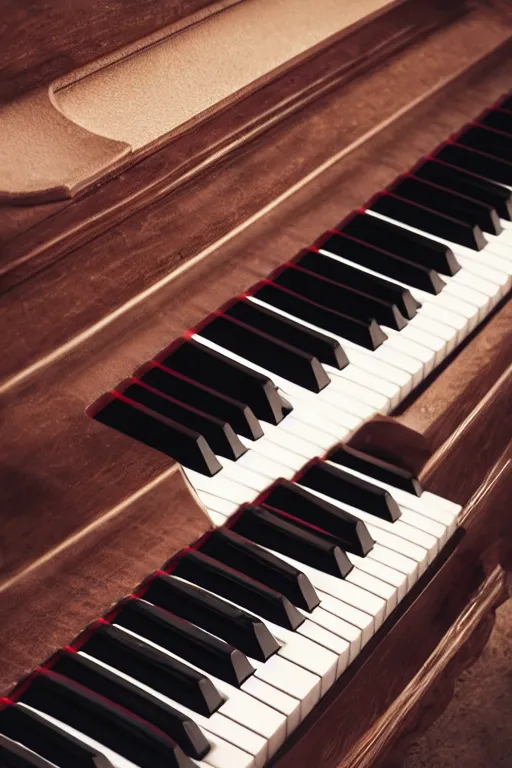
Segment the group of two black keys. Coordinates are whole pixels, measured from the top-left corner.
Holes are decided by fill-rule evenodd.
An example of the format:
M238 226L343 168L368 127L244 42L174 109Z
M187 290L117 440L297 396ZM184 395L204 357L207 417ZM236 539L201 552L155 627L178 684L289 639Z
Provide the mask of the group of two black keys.
M91 768L96 751L30 710L12 704L18 701L55 717L145 768L187 768L189 757L201 759L209 752L208 740L192 718L79 653L85 653L207 718L221 707L224 700L207 673L238 687L254 672L250 658L264 662L280 649L262 618L294 632L305 619L300 610L310 612L321 602L305 574L262 548L266 547L342 579L353 568L345 551L363 556L374 544L363 522L307 492L307 488L320 488L390 521L398 519L399 510L390 493L364 481L348 482L350 476L341 469L313 463L303 474L303 488L280 480L253 506L242 507L226 528L205 534L194 546L176 555L108 614L19 685L0 713L0 733L66 768ZM421 488L411 473L350 448L340 446L330 457L333 461L420 496ZM38 764L16 755L0 743L0 760L4 757L9 768L26 768ZM205 675L119 628L123 627L205 671Z
M278 309L368 349L375 349L387 338L381 325L401 330L420 307L407 288L389 281L386 277L436 295L443 288L442 275L454 275L461 268L449 247L362 213L357 213L318 240L315 248L306 250L250 290L252 295ZM90 413L97 419L175 458L187 467L211 476L222 469L217 456L235 460L247 451L236 434L255 440L263 435L258 418L277 425L292 410L269 378L189 339L178 341L92 408ZM415 168L370 202L372 210L478 251L485 245L484 232L501 233L500 218L512 219L512 193L498 182L512 184L511 113L494 108ZM244 297L230 302L195 330L203 337L311 391L318 392L330 383L324 364L342 369L349 363L339 341L321 331L308 328ZM351 264L338 261L322 253L319 248L347 259ZM361 271L358 267L375 270L381 277Z

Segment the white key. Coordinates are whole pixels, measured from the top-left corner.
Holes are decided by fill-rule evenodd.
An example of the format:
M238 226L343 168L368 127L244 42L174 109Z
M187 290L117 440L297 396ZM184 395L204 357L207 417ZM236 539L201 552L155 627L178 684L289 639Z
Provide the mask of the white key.
M301 702L297 699L261 679L255 674L249 677L242 685L242 690L257 699L266 703L274 709L286 716L286 721L287 735L290 735L300 723L301 719ZM289 664L283 658L283 664Z
M256 670L256 676L263 681L268 683L292 697L300 701L301 722L309 714L319 700L321 692L321 681L319 677L275 653L267 661L263 662L251 659L251 662Z
M210 750L203 760L193 760L192 762L200 768L254 768L255 764L252 756L231 744L223 740L214 734L202 729L210 745Z
M310 638L315 631L306 617L305 622L294 632L272 623L265 619L265 623L271 633L282 645L278 653L284 658L318 676L321 680L321 695L325 694L337 678L337 655L326 647ZM323 635L328 641L333 639Z
M385 601L386 605L386 610L385 617L387 618L396 607L398 603L398 597L397 590L391 584L381 581L371 574L356 567L354 567L346 577L345 581L359 587L367 592L371 593Z
M239 731L240 735L245 741L237 742L216 731L221 738L225 738L253 755L257 765L263 765L268 758L283 742L286 736L285 716L256 700L240 689L234 687L210 674L143 636L135 633L120 625L116 625L120 629L141 641L192 668L209 678L225 700L216 712L204 722L199 722L197 713L189 714L199 725L212 729L212 721L216 714L228 721L226 728L237 726L246 732Z
M201 500L208 510L220 514L223 520L226 519L236 512L239 506L236 502L232 502L213 495L206 492L202 492Z
M260 420L260 424L264 433L263 437L256 441L252 441L241 437L245 444L253 450L262 453L271 459L275 459L281 464L285 464L291 466L295 466L298 460L303 463L313 456L316 449L315 445L305 440L290 436L290 434L280 429L279 425L271 425L264 421Z
M306 439L316 446L315 454L326 451L336 443L348 436L350 430L339 431L339 438L323 431L309 424L303 422L293 417L293 412L283 420L280 425L284 431L301 438Z
M410 590L420 576L420 566L416 560L384 545L377 542L366 556L366 559L374 560L378 563L392 568L406 575L408 588Z
M402 600L408 590L407 576L401 572L388 566L371 559L368 557L363 557L352 554L346 554L350 561L358 570L369 574L390 585L395 588L398 602Z
M417 357L423 362L425 369L425 374L428 375L434 367L440 363L445 357L447 353L447 343L445 339L417 326L415 316L402 331L398 332L393 329L392 336L386 328L386 332L391 339L393 335L398 340L403 339L414 345L411 349L411 354Z
M285 477L291 469L292 475L299 470L304 463L305 457L287 450L277 444L269 439L263 439L254 442L240 435L240 439L247 448L261 456L263 456L274 463L274 477ZM312 448L313 456L318 450L315 445Z
M410 356L422 363L422 373L423 377L427 376L433 369L436 362L436 356L435 351L417 342L414 337L414 329L409 330L408 326L401 331L397 331L391 328L383 327L383 329L388 336L389 345L406 352ZM441 342L441 351L446 346Z
M337 676L341 675L352 660L351 646L354 639L358 637L360 633L353 625L349 625L344 620L333 614L326 611L319 605L310 612L301 611L308 620L306 628L306 635L320 644L324 645L327 641L330 649L338 655ZM324 633L328 631L328 638Z
M17 706L36 713L54 725L58 726L62 731L74 737L86 745L102 753L109 762L113 768L139 768L136 764L105 746L105 745L90 737L88 735L57 719L43 711L19 702Z
M275 464L269 457L260 454L254 451L249 450L248 452L241 456L238 460L234 461L220 457L218 458L224 466L226 470L230 470L234 479L237 479L240 469L262 476L271 481L275 478ZM282 471L283 475L289 478L293 477L294 470L290 469L287 470L283 467Z
M349 651L350 647L348 641L333 632L325 625L329 622L326 619L321 625L317 620L318 617L316 611L322 611L319 607L311 612L301 611L307 620L301 627L301 633L304 637L309 639L336 655L336 678L340 676L348 666L349 660Z
M183 470L189 481L194 488L199 498L204 505L208 506L207 500L211 495L231 502L239 505L253 500L257 494L254 488L249 488L241 483L235 481L224 476L222 471L212 477L207 477L196 471L183 467ZM203 502L203 492L207 494Z
M436 538L439 543L439 549L445 544L448 538L448 530L446 526L425 516L403 506L399 505L401 515L400 520L410 526L426 533Z
M381 377L377 374L370 373L369 366L365 368L359 368L355 363L351 362L343 371L338 371L329 369L329 374L345 379L354 385L361 388L361 397L366 389L380 397L386 398L387 406L382 408L382 412L386 413L390 411L400 403L402 396L402 390L400 386Z
M336 396L348 395L351 399L346 405L347 409L354 413L362 415L358 410L352 410L358 408L360 403L368 409L364 418L368 418L376 412L388 413L389 409L389 399L383 395L369 389L356 384L348 378L344 376L345 371L351 368L350 364L343 370L334 369L330 366L324 365L336 390ZM325 390L326 396L330 396L330 386Z

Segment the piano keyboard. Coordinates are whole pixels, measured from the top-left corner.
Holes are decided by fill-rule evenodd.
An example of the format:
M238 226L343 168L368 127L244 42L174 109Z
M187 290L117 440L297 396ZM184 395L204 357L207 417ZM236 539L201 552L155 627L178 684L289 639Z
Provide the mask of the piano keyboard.
M112 610L18 685L0 707L0 763L11 768L172 768L262 768L363 649L440 552L456 529L459 505L423 490L414 475L343 444L344 439L375 413L389 413L462 342L511 288L512 266L512 97L505 98L337 227L167 349L92 407L89 415L179 460L216 528L176 555Z

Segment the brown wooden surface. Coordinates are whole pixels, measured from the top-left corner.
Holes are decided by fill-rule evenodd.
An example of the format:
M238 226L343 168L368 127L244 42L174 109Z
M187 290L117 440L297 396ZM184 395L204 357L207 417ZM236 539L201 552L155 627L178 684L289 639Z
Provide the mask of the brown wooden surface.
M154 32L210 5L219 5L211 0L146 0L142 3L136 0L42 0L1 0L0 8L0 101L7 101L40 85L48 84L54 79Z
M239 179L229 180L232 163L250 183L238 188L221 219L213 202L210 207L217 215L215 226L201 236L206 246L214 235L227 232L346 145L357 140L412 101L471 64L508 39L509 33L498 13L478 9L430 38L425 33L460 12L461 4L425 3L412 0L358 29L302 65L272 80L242 101L190 130L116 179L73 203L57 203L27 207L0 206L0 242L4 243L0 261L1 289L3 290L127 217L136 215L152 203L178 204L180 188L187 184L186 196L190 198L190 184L195 181L198 190L203 184L205 171L226 181L223 197ZM421 35L421 43L379 69L358 94L341 85L390 55ZM258 154L258 174L250 159ZM180 262L190 257L186 249L180 255ZM281 163L284 153L293 162ZM317 136L317 142L307 141L311 134ZM260 171L262 166L268 171L263 177Z

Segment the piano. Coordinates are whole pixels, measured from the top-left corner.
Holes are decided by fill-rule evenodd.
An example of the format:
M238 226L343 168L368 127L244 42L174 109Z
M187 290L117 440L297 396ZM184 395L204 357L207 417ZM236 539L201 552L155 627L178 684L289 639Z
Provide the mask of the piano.
M0 229L2 525L0 544L0 764L9 768L318 768L399 766L408 744L447 707L458 674L479 656L492 630L495 609L507 598L512 560L510 502L512 487L512 180L511 9L507 1L334 0L256 0L32 1L2 0Z

